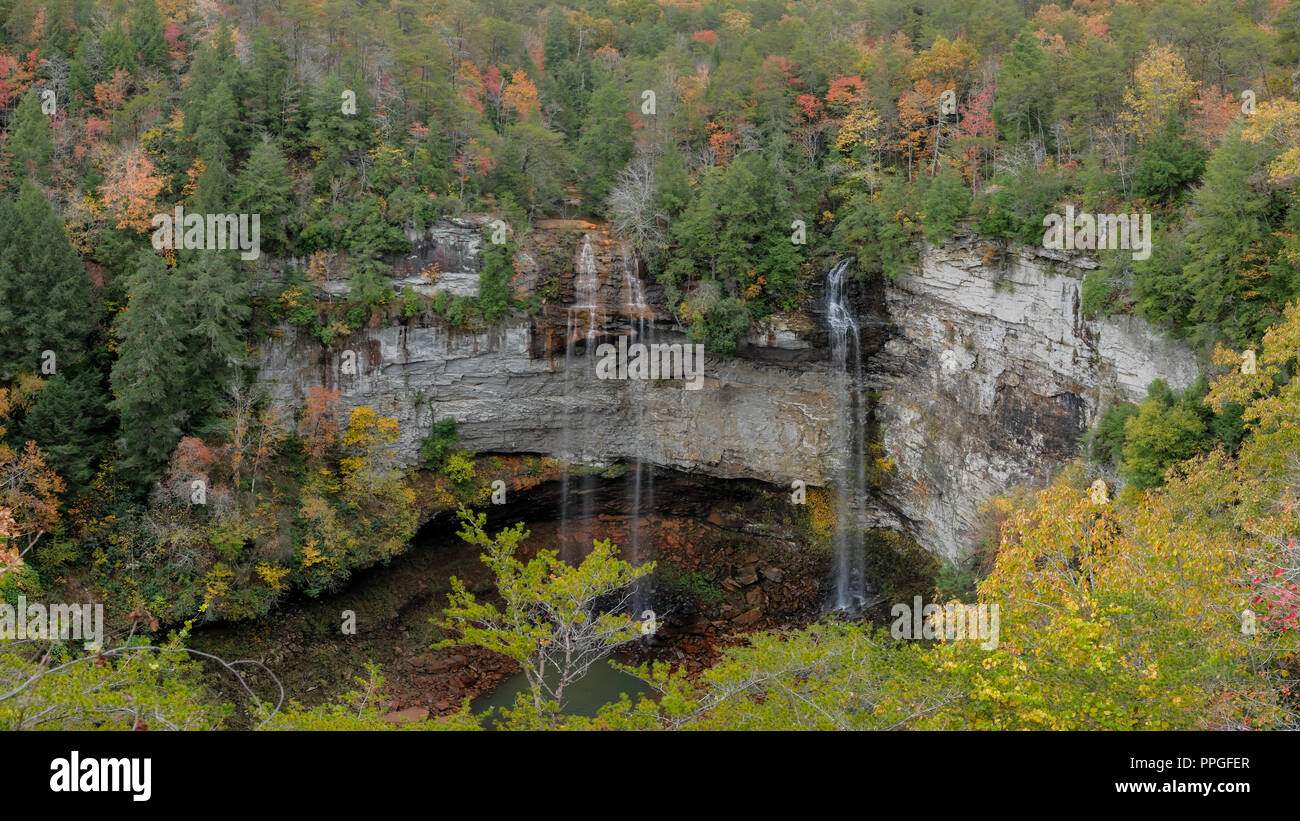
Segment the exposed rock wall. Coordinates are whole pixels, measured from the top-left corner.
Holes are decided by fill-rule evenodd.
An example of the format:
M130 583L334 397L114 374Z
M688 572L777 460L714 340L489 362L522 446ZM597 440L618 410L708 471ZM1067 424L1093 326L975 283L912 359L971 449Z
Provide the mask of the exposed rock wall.
M275 400L298 406L314 385L339 389L345 411L364 404L400 421L400 449L407 464L417 463L419 446L436 418L456 418L463 448L484 452L522 452L609 462L638 458L664 466L729 478L757 478L788 483L791 476L820 484L833 400L824 369L707 358L703 389L686 391L679 380L645 384L594 379L580 350L567 393L562 351L553 360L531 355L537 329L529 322L514 321L485 332L450 331L440 323L367 329L353 336L346 349L357 351L357 375L342 374L342 353L325 348L308 336L289 329L259 348L261 382ZM665 333L659 339L682 342L682 336Z
M728 478L756 478L788 484L792 478L822 483L835 402L823 355L803 335L818 331L809 318L773 320L732 360L708 356L701 390L686 390L682 379L641 382L596 379L586 340L588 310L574 308L573 276L585 242L597 271L596 343L637 336L634 321L646 310L634 304L632 278L642 276L635 252L590 223L554 221L533 231L518 255L516 290L531 291L556 276L559 298L533 318L511 317L484 331L455 330L435 315L358 331L329 348L294 327L284 326L257 350L260 381L274 399L288 406L299 405L314 386L340 390L344 411L363 404L400 421L400 450L407 464L417 463L419 446L435 419L455 417L464 448L482 452L536 452L564 459L608 462L639 459L663 466ZM415 261L394 260L394 286L410 281L419 266L439 262L437 283L427 290L475 294L482 217L472 217L416 235ZM650 309L648 339L667 344L687 343L662 309ZM355 369L344 368L349 350L355 357ZM568 338L576 339L571 357L565 357ZM657 288L642 286L654 304Z
M1002 269L991 269L984 261L984 246L972 237L963 237L940 248L926 248L919 273L902 278L885 289L893 333L872 367L883 388L878 409L884 448L898 468L884 495L887 502L908 520L918 541L934 552L956 556L969 547L969 533L980 501L1017 483L1040 483L1076 452L1076 443L1099 413L1115 401L1141 399L1151 381L1161 377L1176 389L1190 384L1197 376L1196 358L1189 349L1167 340L1139 318L1119 316L1087 321L1080 312L1082 277L1096 263L1089 257L1048 256L1024 249L1011 255Z
M707 357L703 389L686 390L681 380L646 382L596 380L586 351L589 326L597 343L623 335L640 342L634 279L643 277L634 251L590 223L558 222L535 228L519 252L516 292L534 293L548 284L558 296L534 317L514 316L487 330L455 331L434 315L360 331L330 349L287 325L257 351L262 384L282 404L298 405L314 385L338 388L346 409L365 404L401 422L401 451L411 465L434 419L456 418L464 447L478 451L542 453L562 459L606 462L637 459L690 472L729 478L757 478L787 487L793 478L825 485L840 455L830 451L837 379L830 371L825 327L815 310L775 317L748 337L733 358ZM971 237L925 250L918 273L859 295L868 380L880 393L877 416L883 447L896 466L882 493L875 523L902 525L933 552L956 556L970 546L968 533L980 501L1016 483L1042 481L1075 450L1075 441L1112 399L1139 399L1156 376L1180 387L1196 378L1195 358L1133 318L1082 319L1079 309L1082 274L1092 260L1021 252L999 271L984 263L984 248ZM393 261L395 286L420 283L422 292L476 293L483 216L439 224L417 236L412 258ZM653 341L685 343L652 283L640 283L649 301ZM574 308L574 271L582 264L595 265L598 294L594 314ZM356 374L344 372L345 350L356 353ZM437 263L437 283L429 286L422 272Z

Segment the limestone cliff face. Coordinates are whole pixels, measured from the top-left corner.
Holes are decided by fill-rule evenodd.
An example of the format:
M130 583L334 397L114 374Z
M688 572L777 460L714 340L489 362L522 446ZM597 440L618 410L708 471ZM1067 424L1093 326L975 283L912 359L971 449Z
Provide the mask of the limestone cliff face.
M831 451L840 379L831 364L825 324L817 309L775 317L750 335L731 359L707 356L702 389L689 391L682 380L626 381L596 379L588 346L626 336L632 342L686 343L653 284L646 282L635 251L590 223L552 221L534 228L517 257L516 291L551 297L537 315L512 317L489 329L455 330L434 314L363 330L330 347L287 325L256 351L261 381L274 400L297 407L314 385L339 389L345 409L367 404L401 422L401 450L408 465L417 463L419 445L435 419L456 418L464 447L475 451L547 454L563 460L603 463L637 459L685 471L727 478L758 478L788 489L792 479L827 485L841 456ZM980 501L1016 483L1041 481L1074 450L1074 442L1112 398L1139 398L1155 376L1180 387L1195 378L1195 359L1134 319L1083 320L1078 309L1082 260L1015 255L1002 273L984 264L982 247L969 237L924 253L918 274L858 294L867 382L880 392L876 413L882 444L897 468L882 490L874 521L904 527L933 552L955 556L969 547L968 531ZM408 260L394 260L393 283L470 295L476 293L483 216L441 223L413 237L417 248ZM440 274L432 286L422 274L434 262Z
M340 390L344 411L365 404L400 421L402 454L409 465L417 463L419 446L435 419L456 418L463 448L479 451L539 453L565 460L603 463L638 459L673 468L728 478L757 478L789 484L791 476L821 483L834 401L824 359L802 335L817 330L811 321L778 320L763 328L742 355L728 360L708 356L702 388L690 391L679 378L647 382L596 379L588 349L589 330L596 345L621 337L681 345L687 341L660 306L656 288L644 284L635 251L590 223L552 221L534 230L518 255L517 291L535 291L551 281L559 298L534 316L508 318L488 330L456 330L432 314L402 323L363 329L330 347L287 325L256 351L261 383L275 401L297 407L315 385ZM416 240L415 260L394 263L394 285L417 282L420 267L440 259L438 281L425 292L447 289L456 294L476 295L481 217L441 224ZM575 272L585 264L595 269L596 294L593 308L575 308Z
M1017 483L1043 483L1061 463L1076 454L1076 443L1099 413L1115 401L1141 399L1151 381L1160 377L1178 389L1197 378L1196 358L1189 349L1166 340L1138 317L1111 317L1088 321L1079 312L1082 276L1097 263L1090 258L1021 250L996 269L984 263L984 245L964 236L942 247L925 249L919 273L892 283L884 292L893 330L883 351L872 360L872 369L882 389L877 412L885 451L896 464L896 473L883 492L884 501L905 518L918 541L934 552L956 556L969 547L968 533L981 501Z

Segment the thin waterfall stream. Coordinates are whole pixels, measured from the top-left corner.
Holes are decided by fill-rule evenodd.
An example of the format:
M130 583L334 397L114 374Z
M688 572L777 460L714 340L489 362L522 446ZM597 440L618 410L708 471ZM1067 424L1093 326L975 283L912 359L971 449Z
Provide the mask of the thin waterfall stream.
M634 381L632 400L636 429L631 440L637 443L637 454L632 482L630 503L631 517L629 540L625 556L635 566L643 562L641 541L643 516L654 509L653 473L643 458L645 420L646 392L650 389L648 381ZM639 262L635 249L623 242L620 247L620 260L624 291L624 312L631 317L629 331L631 343L649 343L653 325L653 310L647 300L644 287L638 276ZM647 587L648 581L644 580L634 590L632 605L634 613L639 613L644 609L648 599Z
M587 463L586 443L591 424L589 403L582 399L588 386L574 382L588 380L594 372L593 364L597 337L600 289L599 274L591 239L588 234L583 239L575 269L574 288L574 303L567 312L564 389L563 460L561 507L561 559L576 564L586 553L585 546L573 547L569 535L571 481L569 465ZM596 477L590 470L582 470L579 492L582 519L589 519L593 511ZM584 340L582 374L575 373L576 345L580 339ZM586 319L585 335L580 329L583 313ZM575 412L574 403L581 403L581 410Z
M831 606L835 611L857 612L868 601L868 584L865 575L865 555L863 514L867 507L866 488L866 392L863 385L862 353L859 321L846 296L846 277L852 266L852 258L838 261L827 274L827 319L831 334L832 360L836 382L837 410L833 433L834 450L837 460L835 473L836 523L833 539L833 594Z

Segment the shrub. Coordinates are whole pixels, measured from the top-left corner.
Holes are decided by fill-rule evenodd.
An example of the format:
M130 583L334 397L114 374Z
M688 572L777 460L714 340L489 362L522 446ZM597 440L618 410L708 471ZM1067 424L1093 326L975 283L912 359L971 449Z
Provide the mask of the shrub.
M469 482L476 475L475 464L471 455L461 451L455 451L450 454L447 460L445 472L452 482L459 485Z
M450 450L459 440L456 420L449 417L435 422L429 435L425 437L420 448L420 455L425 467L433 471L441 471L446 464Z

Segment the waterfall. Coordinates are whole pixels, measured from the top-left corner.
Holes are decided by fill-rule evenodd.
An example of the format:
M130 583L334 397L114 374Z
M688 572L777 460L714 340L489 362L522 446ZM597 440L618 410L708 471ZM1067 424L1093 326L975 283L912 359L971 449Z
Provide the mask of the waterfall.
M586 324L583 371L589 378L594 372L594 357L597 335L597 316L599 309L599 273L590 236L586 234L578 257L574 280L574 303L567 312L565 363L563 447L564 466L562 470L560 525L561 559L574 564L586 556L588 545L582 545L575 551L569 545L569 498L571 491L569 465L573 463L584 464L587 460L586 444L588 440L586 432L590 430L590 406L582 396L589 386L574 386L575 347L580 337L581 314L586 313ZM582 505L582 520L588 524L594 511L595 475L584 471L579 493ZM575 446L574 401L582 403L576 428L582 439L581 444Z
M574 282L575 288L575 304L570 309L570 319L575 311L586 311L588 318L586 338L588 357L593 352L589 349L594 347L597 327L596 323L599 306L599 274L589 234L584 239L577 264Z
M833 445L838 459L835 474L836 513L837 518L833 541L833 609L853 612L862 607L867 600L862 515L866 508L866 393L863 387L860 329L858 320L849 307L845 292L845 279L853 260L848 259L836 263L829 271L827 281L827 319L831 334L832 358L836 382L837 412L833 433Z
M633 477L629 494L630 524L626 555L631 564L638 566L643 563L641 521L644 511L653 511L654 503L653 473L643 459L646 395L649 385L646 381L635 380L634 399L635 434L633 440L638 444ZM650 343L649 335L653 329L653 310L647 301L643 285L638 276L638 260L634 249L623 242L620 257L624 296L624 312L632 318L629 324L630 342ZM645 609L648 599L645 580L641 580L633 591L632 608L634 618Z
M597 316L599 305L599 273L589 235L585 235L578 263L575 280L575 298L578 310L586 310L588 319L584 350L586 363L582 369L589 382L595 373L594 362L597 334ZM589 527L593 521L596 490L596 476L588 470L583 473L581 485L582 517L585 526ZM590 440L589 433L592 429L590 402L583 401L581 422L582 442L581 461L585 464L590 460L585 447ZM591 546L585 535L578 551L579 560L589 552Z
M572 459L573 442L572 415L570 404L574 347L574 317L573 308L569 308L567 312L566 341L564 363L564 383L562 407L561 461L560 516L559 544L560 558L568 563L573 558L568 547L569 493L569 465Z
M635 249L625 243L620 243L620 250L621 271L623 276L624 292L623 306L625 311L629 316L642 320L652 316L652 309L646 297L644 286L638 275L639 263Z
M601 455L587 452L592 421L590 407L584 396L593 389L595 351L601 324L597 321L601 306L599 270L590 236L585 236L576 261L573 304L568 308L566 329L564 399L560 517L561 558L573 565L579 562L591 548L588 539L597 500L596 474L584 469L580 483L571 482L570 466L586 466ZM628 532L626 543L621 545L625 559L638 566L648 557L642 555L645 536L641 521L654 507L654 478L651 465L645 458L646 398L651 385L643 380L631 380L621 385L631 406L635 429L631 438L636 451L631 455L634 465L627 490ZM647 342L653 333L654 314L639 276L640 262L634 248L621 242L614 262L620 276L622 313L629 317L627 333L631 342ZM633 591L632 610L635 617L645 609L649 600L648 584L643 581ZM581 520L583 532L581 541L571 533L572 519ZM581 509L574 512L571 495L578 500ZM579 342L585 342L581 356L578 351Z

